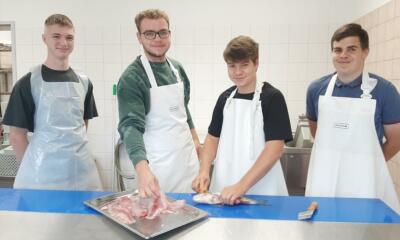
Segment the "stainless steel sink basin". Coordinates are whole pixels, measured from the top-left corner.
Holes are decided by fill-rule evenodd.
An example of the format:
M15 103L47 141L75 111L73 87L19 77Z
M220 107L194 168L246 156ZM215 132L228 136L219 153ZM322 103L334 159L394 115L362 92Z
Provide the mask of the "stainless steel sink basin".
M290 195L304 195L307 178L308 167L310 158L311 151L313 143L313 139L310 133L307 117L303 116L299 116L299 119L297 125L296 130L293 141L286 143L284 148L284 152L280 160L281 162L285 178L288 189Z
M288 190L290 195L298 195L303 196L305 192L305 188L306 184L308 168L311 150L311 148L301 148L285 146L283 154L280 159L285 178Z
M284 154L310 154L311 152L311 148L305 148L291 147L285 146L284 149Z

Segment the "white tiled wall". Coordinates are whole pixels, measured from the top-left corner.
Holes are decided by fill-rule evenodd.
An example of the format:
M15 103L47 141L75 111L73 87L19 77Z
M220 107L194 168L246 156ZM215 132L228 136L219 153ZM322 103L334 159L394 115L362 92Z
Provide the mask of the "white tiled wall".
M293 129L297 121L297 115L305 112L305 94L308 84L313 80L331 71L329 44L330 35L340 24L354 19L354 2L345 0L307 0L303 1L289 0L280 1L268 0L249 0L245 2L226 0L215 1L207 0L202 1L158 0L148 1L122 0L112 3L108 1L81 1L77 0L63 1L38 0L31 3L11 0L0 0L0 20L15 21L16 26L18 78L23 76L32 65L42 62L46 51L41 41L42 23L49 14L60 12L69 15L76 25L76 48L71 57L72 66L84 70L92 81L97 105L100 116L89 123L89 131L90 143L97 160L106 188L110 190L112 175L113 144L116 133L116 103L112 93L112 86L129 63L140 53L141 49L136 39L136 31L133 20L135 14L141 10L154 7L166 10L170 14L173 45L169 53L183 64L191 81L192 87L190 107L195 124L201 137L206 133L214 105L219 94L231 85L227 75L222 53L228 41L238 35L251 35L260 45L260 66L258 74L259 79L270 82L284 93L288 105ZM36 14L24 14L20 11L21 7L34 10Z
M382 6L356 20L369 31L371 55L367 58L367 68L391 81L397 88L400 93L400 0L391 0ZM400 152L388 162L389 169L396 187L398 194L400 198Z

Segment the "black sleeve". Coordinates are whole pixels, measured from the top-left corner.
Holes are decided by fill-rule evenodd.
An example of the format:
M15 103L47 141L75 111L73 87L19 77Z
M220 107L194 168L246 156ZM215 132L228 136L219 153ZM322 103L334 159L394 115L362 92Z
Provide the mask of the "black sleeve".
M28 73L17 82L13 88L4 116L2 124L6 125L21 128L28 129L28 131L33 132L34 130L34 122L35 106L31 90L31 86L30 81L31 73Z
M214 108L211 122L208 129L208 133L213 136L219 138L221 133L223 121L223 110L228 97L229 97L231 92L235 89L235 87L231 87L220 95Z
M88 86L88 90L85 98L84 109L84 120L91 119L98 116L98 114L94 97L93 92L93 86L91 82L92 81L89 81Z
M261 96L263 116L264 120L264 127L265 139L266 141L273 140L283 140L287 142L292 140L292 133L290 124L290 120L285 100L283 94L279 90L275 89L274 94L266 99L265 100L265 96Z

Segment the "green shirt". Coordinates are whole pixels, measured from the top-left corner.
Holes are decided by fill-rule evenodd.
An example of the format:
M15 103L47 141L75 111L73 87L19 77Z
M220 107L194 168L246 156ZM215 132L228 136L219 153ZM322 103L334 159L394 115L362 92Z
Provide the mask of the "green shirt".
M150 102L150 83L140 59L139 55L134 62L128 66L120 78L118 83L117 92L119 115L119 120L118 130L122 140L125 145L128 155L135 166L141 160L147 160L146 151L144 143L143 136L145 129L145 116L149 113L151 105ZM177 83L177 80L167 61L160 63L150 63L152 69L158 86L162 86ZM174 60L170 59L171 62L178 71L183 82L184 86L185 104L187 116L187 123L191 129L194 127L190 113L188 109L188 104L190 96L190 85L189 80L181 64Z

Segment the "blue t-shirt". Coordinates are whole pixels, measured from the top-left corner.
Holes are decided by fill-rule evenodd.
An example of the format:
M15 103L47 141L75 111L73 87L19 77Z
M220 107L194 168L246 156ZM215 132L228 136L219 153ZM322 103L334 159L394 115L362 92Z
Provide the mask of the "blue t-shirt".
M400 96L397 90L393 84L379 76L370 73L369 76L378 80L377 84L371 93L373 99L376 99L375 122L375 126L380 143L382 144L384 133L383 125L398 123L400 122ZM319 96L325 94L327 88L331 78L335 73L323 77L311 83L307 92L306 112L308 120L317 121L318 119L318 106ZM360 98L362 92L361 88L362 78L361 74L358 78L348 84L344 84L338 78L336 81L332 96L358 98Z

